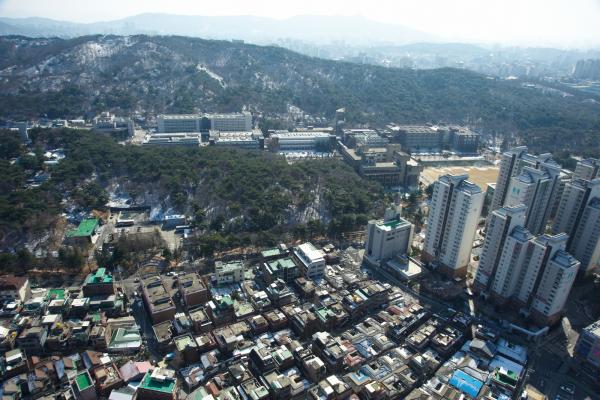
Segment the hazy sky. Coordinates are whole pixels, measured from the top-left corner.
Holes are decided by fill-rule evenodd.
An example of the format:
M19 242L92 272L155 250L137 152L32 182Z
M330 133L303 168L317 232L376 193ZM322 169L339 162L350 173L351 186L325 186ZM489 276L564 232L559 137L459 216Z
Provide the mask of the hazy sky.
M0 0L0 17L25 17L36 16L78 22L90 22L117 19L132 15L149 12L195 15L252 15L279 18L308 14L319 15L361 15L377 21L404 25L443 37L447 40L459 40L477 42L499 42L513 44L567 46L587 47L600 45L600 0L292 0L85 0Z

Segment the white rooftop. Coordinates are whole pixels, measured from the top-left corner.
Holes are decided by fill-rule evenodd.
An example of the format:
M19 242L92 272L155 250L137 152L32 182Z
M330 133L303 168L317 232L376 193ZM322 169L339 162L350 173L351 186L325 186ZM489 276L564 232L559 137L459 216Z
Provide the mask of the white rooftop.
M298 248L309 261L310 262L317 262L323 260L324 256L323 252L319 249L315 248L313 244L309 242L300 245Z

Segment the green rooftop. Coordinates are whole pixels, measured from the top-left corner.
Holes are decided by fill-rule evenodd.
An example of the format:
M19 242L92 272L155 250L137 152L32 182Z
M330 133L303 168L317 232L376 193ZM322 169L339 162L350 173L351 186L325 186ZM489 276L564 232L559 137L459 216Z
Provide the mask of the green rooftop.
M220 300L217 304L218 308L228 308L232 307L234 303L232 299L229 295L224 295L226 296L222 296Z
M279 248L275 247L275 248L268 249L261 252L261 256L264 258L273 257L281 254L282 253Z
M518 376L515 372L499 369L494 376L494 379L498 382L514 387L517 385L518 381Z
M95 273L89 275L86 279L85 284L106 284L111 283L113 282L113 278L111 274L107 273L105 268L98 268Z
M88 237L92 236L99 223L99 220L95 218L86 219L82 220L77 229L71 230L66 233L66 238L83 237Z
M326 321L328 318L333 317L336 315L332 310L326 307L322 307L324 308L321 308L316 311L319 318L323 320L324 321Z
M175 380L167 378L161 381L152 377L150 372L147 372L139 386L139 388L166 393L173 393L175 385Z
M101 321L102 317L100 313L98 312L94 313L91 313L87 315L91 318L91 322L95 323L99 323Z
M88 373L89 372L81 372L75 379L78 390L81 392L93 385L92 382L91 378Z
M47 298L49 299L56 300L63 300L65 297L65 289L50 289L47 294Z
M275 272L281 269L290 269L297 268L297 267L293 260L289 257L286 258L277 260L267 263L270 269L274 272Z
M388 221L383 223L382 226L387 227L393 229L398 228L396 227L402 226L408 224L408 222L402 219L398 219L400 220L394 220Z
M243 269L243 264L238 261L234 261L236 262L222 263L216 266L216 270L220 270L222 273L226 273L241 269Z

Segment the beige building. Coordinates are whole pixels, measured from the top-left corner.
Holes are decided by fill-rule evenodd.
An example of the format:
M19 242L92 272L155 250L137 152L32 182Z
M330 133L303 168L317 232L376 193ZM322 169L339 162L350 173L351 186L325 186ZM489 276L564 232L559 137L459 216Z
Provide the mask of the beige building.
M441 272L454 277L464 277L467 271L477 227L483 204L485 193L476 185L468 181L468 175L443 175L435 182L429 212L427 228L422 256L423 261L430 263L439 268Z

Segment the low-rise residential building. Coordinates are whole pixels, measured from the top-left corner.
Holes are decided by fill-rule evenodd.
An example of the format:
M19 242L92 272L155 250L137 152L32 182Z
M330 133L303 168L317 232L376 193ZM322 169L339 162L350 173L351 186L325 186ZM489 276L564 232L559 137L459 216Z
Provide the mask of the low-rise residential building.
M243 280L244 276L245 269L243 263L239 261L235 262L231 262L225 263L218 260L215 264L215 275L214 275L217 285L225 285L239 282Z
M285 257L287 258L277 259L263 263L262 268L264 278L266 282L271 283L277 279L281 279L287 283L291 282L299 276L299 268L291 257Z
M92 238L96 233L98 229L99 225L99 220L95 218L87 218L89 219L84 219L79 223L78 228L67 231L65 235L65 243L67 244L79 246L87 246L92 242Z
M210 292L206 285L196 273L188 273L177 276L177 279L179 292L182 300L187 308L205 304L210 298Z
M192 322L193 328L195 333L200 334L198 333L210 332L213 328L213 324L207 312L205 307L201 306L189 310L189 315Z
M95 272L88 275L85 280L83 286L83 295L87 297L98 295L107 295L114 294L115 290L113 276L104 268L98 268Z
M10 275L2 275L0 278L0 300L7 301L18 300L24 303L31 298L32 294L29 279L25 277Z
M138 394L137 398L140 400L172 400L176 398L177 385L177 381L174 370L162 368L155 368L147 372L138 387Z
M294 249L294 254L300 265L301 271L304 277L314 280L319 279L323 276L325 268L325 262L323 250L319 250L312 244L308 242L298 246L298 247Z
M114 389L119 387L123 384L123 380L120 375L119 370L113 363L109 363L98 367L92 370L91 374L94 379L97 392L99 394L102 396L106 396Z
M19 348L25 352L27 356L35 355L39 355L43 353L44 349L48 336L48 331L46 327L41 326L37 326L28 328L22 331L16 340L16 344Z
M176 309L172 299L159 276L150 276L142 280L142 289L144 301L148 312L154 324L168 320L172 320L176 313Z
M73 390L77 399L86 400L95 400L97 397L96 389L93 381L88 371L83 371L77 375L73 383Z

